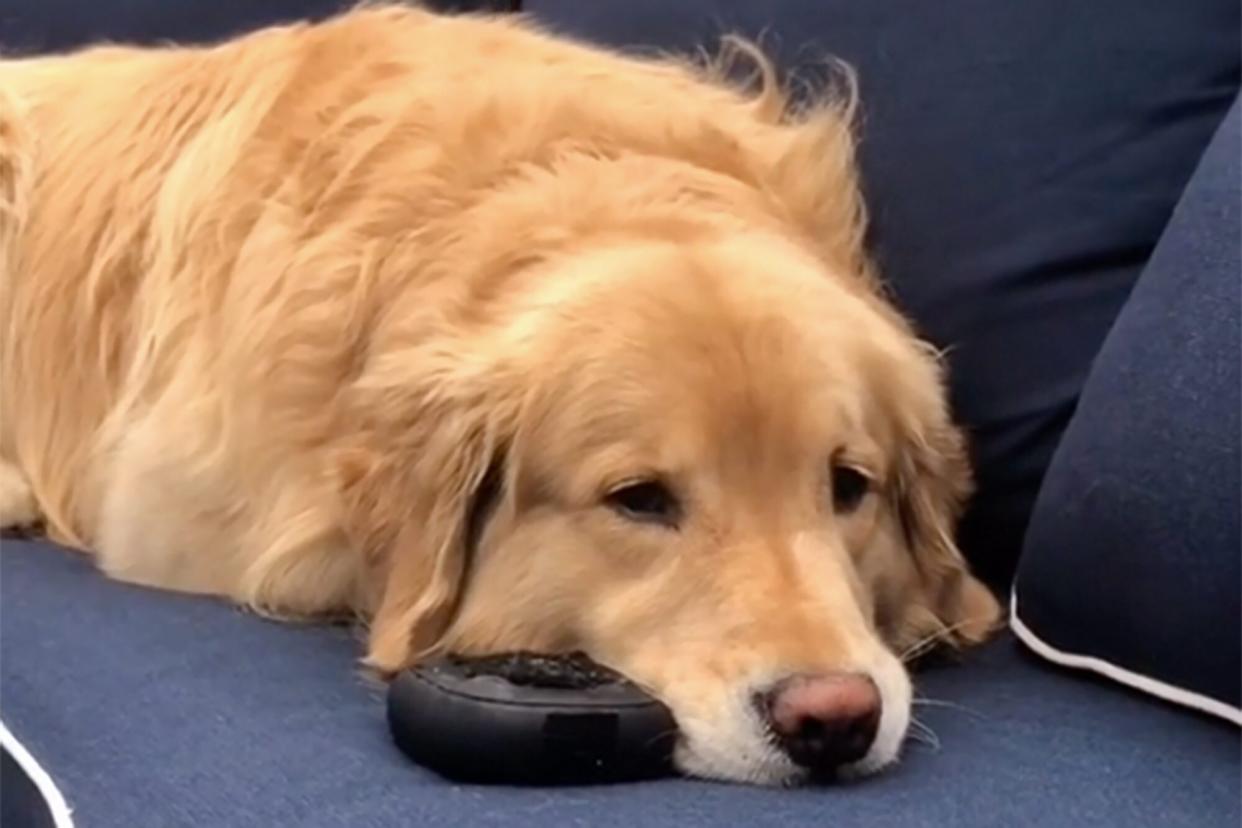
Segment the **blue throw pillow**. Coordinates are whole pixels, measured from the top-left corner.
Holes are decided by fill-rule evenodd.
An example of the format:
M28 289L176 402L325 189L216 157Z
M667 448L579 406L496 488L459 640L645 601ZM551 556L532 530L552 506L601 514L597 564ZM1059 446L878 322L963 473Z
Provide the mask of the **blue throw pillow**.
M931 341L950 350L954 406L973 437L980 490L961 527L962 546L982 575L999 586L1009 581L1039 485L1098 348L1149 256L1187 180L1239 86L1238 0L1093 0L1081 3L899 0L772 0L763 3L722 0L526 0L523 6L550 28L607 44L644 50L712 46L724 30L759 36L792 69L810 72L825 53L845 58L859 70L863 105L861 159L873 220L873 246L899 301Z
M1239 104L1235 104L1201 163L1167 231L1099 355L1075 415L1054 458L1034 513L1015 590L1013 628L1034 650L1057 662L1090 669L1146 691L1242 723L1242 426L1242 166Z

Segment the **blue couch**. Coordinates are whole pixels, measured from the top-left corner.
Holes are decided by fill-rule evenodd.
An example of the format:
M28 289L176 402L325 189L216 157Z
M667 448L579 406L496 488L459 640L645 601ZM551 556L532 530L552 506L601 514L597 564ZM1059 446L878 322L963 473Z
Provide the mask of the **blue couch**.
M718 825L941 826L1236 826L1239 816L1239 743L1237 729L1102 683L1047 668L1006 637L958 665L940 666L920 676L916 715L938 736L938 746L914 742L895 771L860 784L828 789L778 791L678 780L585 789L478 788L446 784L408 761L389 741L380 691L364 682L355 666L359 643L349 629L294 627L265 622L210 600L169 595L102 581L83 558L38 544L8 543L0 555L3 614L3 720L54 779L81 828L208 826L239 828L370 826L541 828L572 825L659 828ZM6 827L40 824L4 819ZM14 787L5 779L4 808Z
M380 690L357 672L358 634L347 627L277 626L213 601L105 582L81 556L35 541L6 539L0 547L0 819L4 826L682 825L1068 825L1236 826L1242 818L1242 696L1239 370L1240 216L1239 7L1235 0L1053 2L793 0L747 3L724 0L531 0L521 5L545 26L615 47L678 49L711 42L722 29L759 34L788 70L813 80L822 54L838 54L858 67L864 100L861 161L873 217L872 246L900 304L929 339L950 350L954 405L972 435L981 491L962 527L962 544L978 570L1016 602L1015 631L957 662L930 667L917 676L917 716L936 738L910 742L904 762L887 775L848 786L782 792L681 780L572 790L480 788L448 784L406 761L387 738ZM54 52L97 39L209 41L269 23L332 13L341 0L181 0L9 0L0 11L0 51Z

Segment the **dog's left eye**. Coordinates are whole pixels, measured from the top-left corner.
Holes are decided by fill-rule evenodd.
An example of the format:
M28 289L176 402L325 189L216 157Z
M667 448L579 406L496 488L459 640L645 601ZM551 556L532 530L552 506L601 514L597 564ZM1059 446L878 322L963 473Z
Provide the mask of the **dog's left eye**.
M637 482L625 485L608 494L604 501L613 511L632 521L655 523L671 527L675 527L680 517L680 503L664 483L655 480Z
M834 510L839 513L847 514L857 509L868 492L871 484L867 476L856 469L845 465L835 464L832 469L832 478L831 482L833 503Z

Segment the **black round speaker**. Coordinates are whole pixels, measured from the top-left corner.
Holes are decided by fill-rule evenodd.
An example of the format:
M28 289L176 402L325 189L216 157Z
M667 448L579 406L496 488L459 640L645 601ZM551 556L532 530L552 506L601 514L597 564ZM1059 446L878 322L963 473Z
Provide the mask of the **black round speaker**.
M447 778L463 782L536 785L595 784L653 778L671 773L676 726L669 709L619 674L593 662L583 652L552 656L517 652L478 658L448 657L400 673L389 687L387 708L389 725L396 744L411 758Z

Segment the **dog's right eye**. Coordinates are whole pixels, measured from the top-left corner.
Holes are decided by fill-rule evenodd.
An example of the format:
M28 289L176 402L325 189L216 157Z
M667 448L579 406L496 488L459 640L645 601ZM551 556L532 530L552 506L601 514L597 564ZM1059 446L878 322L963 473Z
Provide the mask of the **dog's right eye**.
M849 466L837 464L832 467L832 477L831 481L834 511L844 514L848 514L856 510L870 490L871 482L863 473Z
M675 527L679 520L681 511L679 502L666 485L659 481L650 480L627 484L608 494L605 499L606 505L618 514L627 519L639 522L654 523L669 527Z

